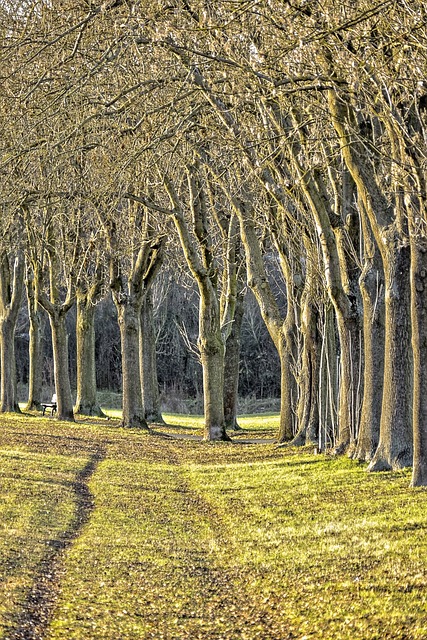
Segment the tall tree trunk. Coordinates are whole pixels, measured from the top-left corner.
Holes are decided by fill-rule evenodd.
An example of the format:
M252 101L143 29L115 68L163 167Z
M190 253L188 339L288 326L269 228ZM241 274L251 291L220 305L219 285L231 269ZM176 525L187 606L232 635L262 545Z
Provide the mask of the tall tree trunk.
M141 390L139 356L139 339L141 307L139 305L121 304L113 294L114 300L117 310L121 338L122 370L123 413L122 426L129 428L140 428L149 429L145 418Z
M278 442L285 442L291 440L293 436L294 415L292 408L292 392L295 382L291 367L292 349L292 342L294 334L295 315L291 300L292 292L289 274L285 272L284 277L288 276L286 283L288 308L284 319L269 283L264 263L259 240L256 234L252 208L250 204L242 202L234 205L239 221L243 244L245 249L248 279L248 284L254 294L267 329L278 352L281 370L281 397L279 430L277 438Z
M341 309L335 307L339 340L340 352L340 380L338 410L338 415L339 435L337 444L335 448L335 453L340 454L347 450L350 444L354 442L356 426L357 405L357 377L359 373L360 341L360 335L358 319L354 314L347 316L341 312Z
M308 348L311 383L310 401L309 408L308 422L306 425L306 434L305 443L318 443L319 439L319 422L318 399L318 390L320 378L320 348L319 333L317 327L317 312L313 321L313 338Z
M317 313L309 293L303 297L303 307L301 317L301 332L303 341L301 359L300 384L300 395L298 405L298 431L291 444L298 446L309 444L317 444L318 440L319 421L318 402L319 371L320 355L319 334L317 326Z
M1 412L20 412L16 395L16 369L14 332L15 334L15 322L10 319L0 320L0 338L1 360Z
M361 375L362 365L361 333L363 315L361 294L359 285L360 271L358 261L348 257L357 252L360 244L359 219L354 204L355 185L347 169L343 170L343 192L342 217L345 221L344 226L340 226L335 232L343 282L343 288L348 300L348 306L337 305L337 323L340 342L340 382L339 421L339 441L337 447L338 452L346 450L350 456L354 453L359 430L361 397L363 389L363 380Z
M39 305L36 297L33 279L27 279L27 292L29 323L29 377L28 398L26 406L26 410L39 409L41 408L43 382L43 340L46 318Z
M413 423L414 445L413 471L411 483L413 487L427 485L427 245L426 241L419 238L413 238L411 250L411 305L412 327L412 343L414 370L413 393Z
M241 342L241 331L244 313L244 294L238 293L236 297L236 303L234 315L234 319L231 330L226 342L225 362L224 371L224 411L225 425L227 429L238 430L242 428L238 425L237 418L238 392Z
M367 470L374 471L404 467L411 464L413 445L411 407L412 399L410 317L410 284L409 280L410 254L407 238L407 227L401 195L400 177L397 162L394 168L398 176L392 176L395 201L391 207L382 190L381 184L377 182L375 168L360 141L352 135L357 129L356 117L346 98L339 98L335 91L329 91L328 96L334 126L341 140L343 157L357 187L359 197L367 214L372 231L382 258L385 282L385 344L384 377L379 446Z
M384 279L381 261L378 250L373 242L370 242L371 250L374 254L371 259L366 260L360 280L360 285L363 302L363 333L364 355L364 375L363 398L359 432L356 449L353 458L368 462L373 458L379 442L384 372L384 333L385 329L384 308Z
M76 377L77 388L76 401L74 409L75 414L81 414L91 416L106 417L99 405L97 398L95 354L95 328L94 324L96 307L89 293L77 290L76 342L77 378Z
M385 280L385 346L384 381L379 446L368 468L369 471L379 471L406 467L412 465L413 446L411 409L412 405L411 382L412 373L411 350L410 305L410 284L409 280L410 264L410 246L402 246L391 230L387 233L383 231L383 260Z
M9 263L8 255L3 255L0 264L0 376L0 412L13 412L20 413L17 396L16 366L15 353L15 343L14 339L16 323L24 284L24 260L22 255L18 255L15 259L13 269Z
M154 324L153 303L152 290L150 289L146 294L142 307L141 314L141 323L139 340L140 350L140 372L142 395L142 403L144 410L145 418L148 422L159 423L163 423L160 405L160 396L158 384L155 329Z
M277 347L280 362L281 372L281 401L279 431L277 439L280 443L292 440L294 433L293 429L294 421L294 415L292 403L292 391L294 384L294 378L291 367L291 355L288 346L288 338L284 331L280 331Z
M319 390L318 395L319 417L319 446L322 451L336 444L337 430L338 375L337 356L337 344L335 322L335 315L332 306L327 305L324 310L321 350L319 366Z
M198 343L203 373L204 406L205 424L205 440L230 440L226 433L224 415L224 368L225 346L220 324L219 305L212 292L207 292L201 286L199 330Z
M203 185L197 161L192 167L187 167L187 179L190 197L190 206L194 238L191 236L180 199L171 181L166 172L161 172L164 185L174 209L171 213L178 232L186 261L197 283L200 297L198 344L203 373L205 431L205 440L230 440L226 432L224 417L224 370L225 340L222 331L221 307L218 292L217 270L208 227L207 206Z
M69 371L68 340L66 325L66 314L60 311L49 315L52 337L52 342L54 365L54 372L55 386L57 398L57 416L59 420L74 421L73 407Z

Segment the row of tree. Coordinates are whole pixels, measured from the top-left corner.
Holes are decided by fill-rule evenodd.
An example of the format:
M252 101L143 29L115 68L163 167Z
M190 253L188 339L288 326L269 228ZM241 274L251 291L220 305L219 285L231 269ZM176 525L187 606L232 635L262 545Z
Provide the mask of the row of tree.
M145 424L141 388L155 367L145 361L139 344L149 332L142 318L163 260L175 261L175 235L200 296L198 349L202 365L207 439L226 439L223 392L237 379L239 333L246 282L253 292L279 356L281 369L281 416L279 441L317 442L369 462L371 472L413 465L413 485L427 484L427 298L426 187L427 11L421 0L345 3L334 0L254 0L243 2L204 0L141 1L125 0L54 2L25 0L16 11L3 1L1 10L3 89L0 99L2 127L2 222L4 239L1 288L2 411L15 407L12 346L16 304L26 270L29 299L46 310L51 323L59 415L72 420L73 411L68 374L65 316L77 299L77 325L85 382L91 380L92 352L91 314L107 283L116 306L121 334L124 423L130 426ZM279 259L282 282L272 279L271 260Z
M154 285L152 294L155 338L157 375L162 410L171 413L199 413L203 412L202 372L197 349L198 323L198 295L192 282L184 270L179 270L178 279L164 265ZM280 378L277 354L260 314L256 301L249 290L246 294L240 340L241 344L238 386L239 398L239 412L275 411L279 408ZM107 294L95 308L95 362L96 384L101 405L120 408L122 383L120 335L115 308L106 286ZM21 403L27 400L30 367L29 348L29 326L28 303L24 292L15 332L15 346L17 366L18 398ZM54 376L53 359L49 322L45 312L40 308L41 360L42 372L37 376L41 383L42 401L50 401L54 388ZM74 399L77 384L76 311L75 305L67 316L66 322L68 339L70 380Z

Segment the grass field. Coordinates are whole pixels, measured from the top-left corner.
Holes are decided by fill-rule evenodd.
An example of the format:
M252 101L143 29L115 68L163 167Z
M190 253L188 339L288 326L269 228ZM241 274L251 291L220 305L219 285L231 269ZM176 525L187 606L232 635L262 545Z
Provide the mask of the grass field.
M33 416L3 416L0 421L0 639L7 640L42 638L51 640L232 639L423 639L427 637L427 491L409 489L410 471L367 475L364 467L350 460L313 454L312 450L277 449L268 441L275 435L277 416L244 417L240 421L245 430L230 444L164 437L165 432L177 436L201 434L201 418L166 415L169 426L158 427L156 435L118 428L114 412L111 419L70 424Z

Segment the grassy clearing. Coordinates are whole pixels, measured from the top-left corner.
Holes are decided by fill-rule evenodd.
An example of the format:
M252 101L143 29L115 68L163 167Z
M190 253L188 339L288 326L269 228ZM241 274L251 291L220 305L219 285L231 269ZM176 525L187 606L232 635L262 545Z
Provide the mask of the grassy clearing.
M257 437L262 437L265 431L266 436L274 437L279 427L279 415L266 413L258 415L243 415L238 417L238 423L245 432L248 432ZM202 435L204 427L204 420L203 416L164 413L163 416L166 424L158 427L163 431L166 432L179 428L181 433L191 433L194 435ZM116 420L121 420L121 409L110 409L102 407L104 412L109 418ZM239 436L239 432L235 432L235 436ZM244 436L247 437L249 433L245 433Z
M269 445L210 443L168 439L116 428L113 420L65 425L52 420L27 417L1 420L0 455L2 466L0 547L3 583L0 589L0 638L8 638L13 618L19 614L32 581L37 579L37 567L51 540L73 527L77 507L73 480L98 450L104 452L88 482L95 507L62 558L61 590L45 636L48 640L89 639L273 639L421 639L427 637L427 583L426 490L409 490L409 471L368 475L363 467L345 458L334 459L297 449L282 450ZM262 437L275 434L277 416L247 417L241 421L246 429ZM166 421L184 433L197 433L202 427L201 419L168 416Z

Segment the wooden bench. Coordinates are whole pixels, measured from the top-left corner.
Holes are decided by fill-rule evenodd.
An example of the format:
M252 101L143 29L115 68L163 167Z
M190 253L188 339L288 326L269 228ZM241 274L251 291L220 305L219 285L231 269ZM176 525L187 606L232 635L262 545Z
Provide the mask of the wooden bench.
M57 407L56 394L54 394L50 403L41 403L43 410L42 414L44 417L46 409L50 409L51 410L51 414L49 415L53 416L57 409Z

